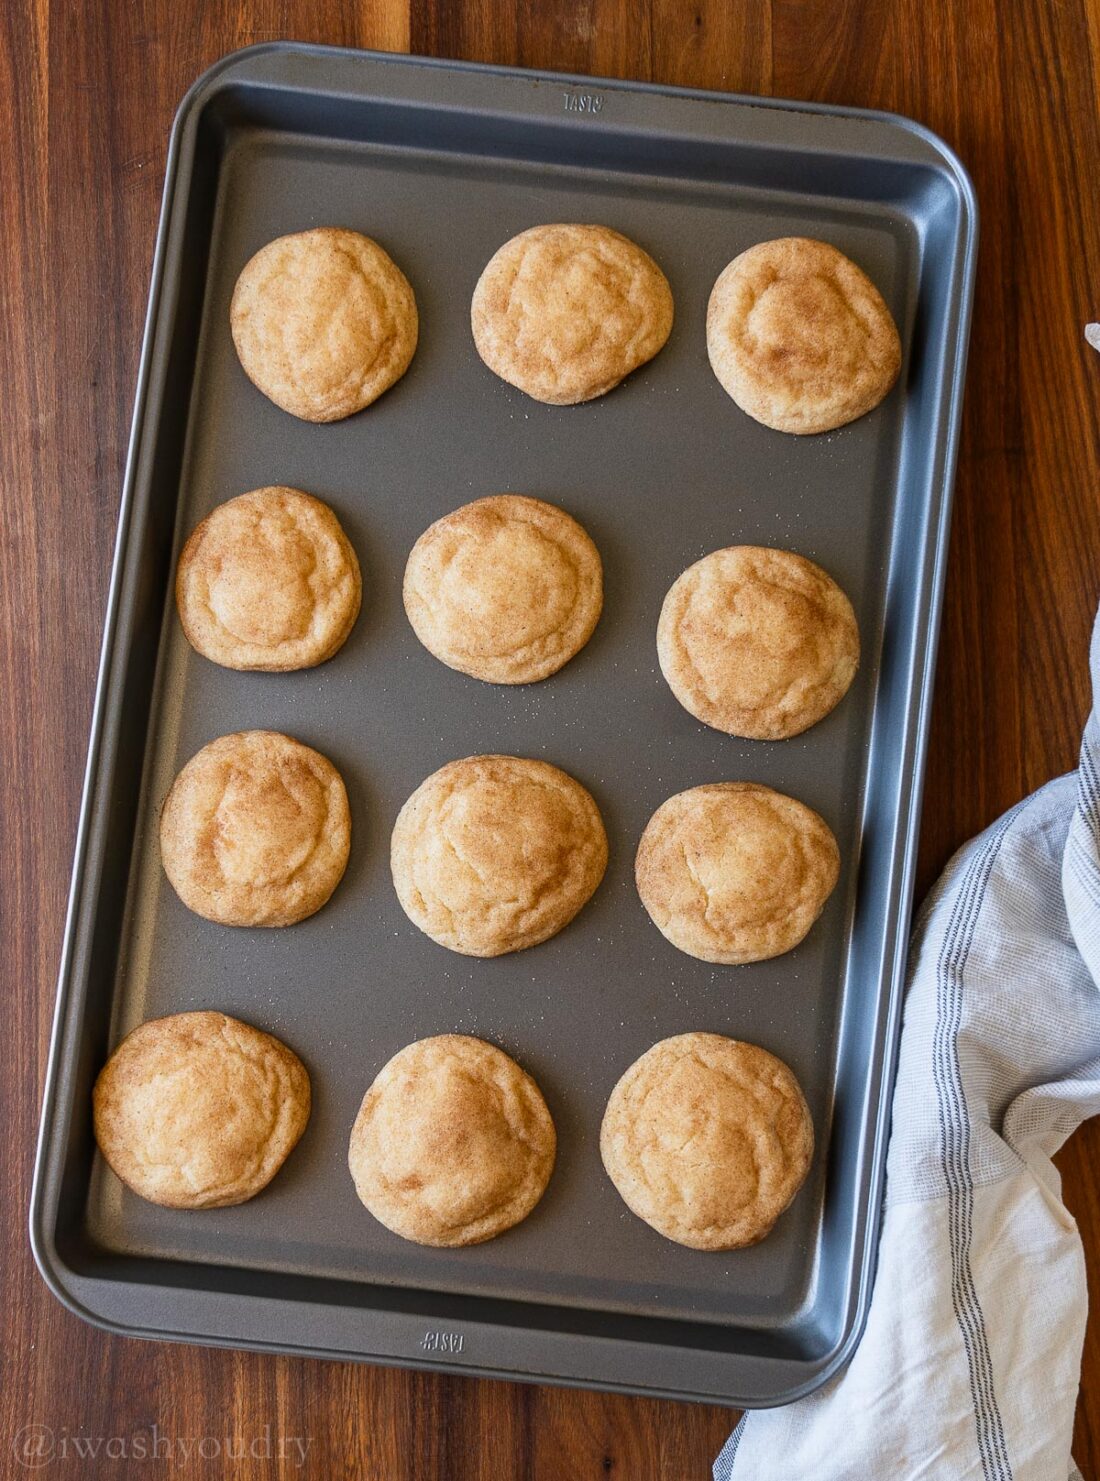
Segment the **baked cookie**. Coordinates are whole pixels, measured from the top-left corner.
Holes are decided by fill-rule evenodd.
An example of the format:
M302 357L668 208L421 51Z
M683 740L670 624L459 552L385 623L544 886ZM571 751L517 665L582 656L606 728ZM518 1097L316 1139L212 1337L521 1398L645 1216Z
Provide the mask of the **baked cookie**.
M325 905L345 871L350 845L350 813L344 784L332 763L315 750L275 731L248 731L221 736L200 750L180 771L164 803L159 831L164 872L184 904L201 916L223 924L243 926L287 926L308 917Z
M252 1198L272 1180L303 1133L311 1112L310 1078L298 1057L275 1037L219 1012L200 1010L144 1022L124 1039L98 1075L93 1092L94 1131L101 1153L116 1175L143 1199L172 1208L202 1209L234 1205Z
M878 290L859 267L830 244L792 236L761 243L740 254L720 273L710 296L707 318L707 347L712 368L722 386L743 411L768 427L797 435L824 432L853 421L878 405L894 385L902 362L898 329Z
M394 827L391 844L391 871L399 901L412 922L439 944L466 956L491 957L537 945L561 930L585 904L601 881L607 862L607 839L599 812L587 790L566 773L542 761L502 755L479 755L451 762L427 778L403 805Z
M657 648L661 670L679 702L696 718L722 732L750 739L778 740L799 734L828 714L846 693L858 667L860 648L859 632L852 606L842 589L819 566L792 552L749 546L737 546L713 552L689 567L667 592L658 623Z
M419 319L412 288L399 268L377 243L358 232L336 228L318 228L274 239L253 256L240 274L232 298L230 316L232 337L244 371L263 394L288 413L310 422L332 422L366 408L404 374L416 349Z
M668 281L656 263L636 244L608 227L553 223L530 228L505 243L490 260L477 283L472 300L471 323L476 348L484 363L498 376L540 402L571 405L601 396L658 353L667 339L673 323L673 301Z
M286 671L310 667L331 658L348 637L361 605L361 579L357 557L331 508L307 493L285 487L267 487L248 492L218 506L194 530L183 548L177 571L176 598L181 622L189 642L202 655L223 666L240 670Z
M351 1133L348 1162L360 1201L387 1229L418 1245L464 1247L491 1239L524 1219L542 1197L554 1165L556 1145L555 1127L537 1085L507 1054L478 1038L447 1034L408 1044L384 1066L365 1095Z
M812 1120L796 1077L782 1061L758 1046L711 1033L693 1032L672 1037L655 1044L626 1071L612 1092L601 1126L600 1147L606 1173L631 1211L671 1241L699 1250L729 1250L752 1244L764 1238L793 1199L810 1169L814 1143Z
M431 525L415 543L406 567L403 591L405 609L417 637L433 655L452 668L491 683L520 684L538 681L557 671L584 646L596 625L602 606L602 568L598 551L582 527L560 508L536 499L510 494L483 498L460 508Z
M635 878L643 905L666 939L683 952L704 961L732 965L773 958L795 947L807 934L833 890L839 874L839 850L831 830L814 810L759 783L726 782L702 785L672 796L657 809L645 827L636 855Z

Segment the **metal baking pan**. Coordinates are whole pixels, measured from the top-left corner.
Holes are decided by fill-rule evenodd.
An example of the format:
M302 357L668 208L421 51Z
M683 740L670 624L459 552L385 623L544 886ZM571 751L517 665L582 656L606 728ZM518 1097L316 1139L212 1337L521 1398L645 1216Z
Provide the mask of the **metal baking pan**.
M942 142L906 119L839 109L292 45L265 45L228 57L200 78L181 105L171 144L73 878L31 1216L33 1249L48 1284L78 1314L113 1331L761 1406L788 1401L820 1384L854 1349L867 1308L873 1268L974 265L977 209L966 173ZM788 1061L805 1087L819 1141L810 1180L768 1240L742 1252L708 1255L671 1245L628 1213L600 1168L597 1127L621 1070L660 1037L698 1028L756 1040ZM388 879L388 834L401 802L446 760L485 750L546 757L591 789L608 825L612 862L596 897L562 934L529 952L480 962L441 950L405 920ZM345 1162L348 1133L366 1084L399 1046L442 1030L484 1035L513 1053L542 1086L559 1131L559 1165L534 1215L502 1238L469 1250L425 1250L392 1236L359 1206ZM89 1089L110 1048L146 1017L214 1006L279 1034L313 1074L315 1112L301 1145L264 1195L236 1209L183 1214L125 1193L93 1151ZM784 744L737 742L695 723L676 703L657 670L654 629L663 593L685 565L718 546L742 542L788 546L824 564L854 599L865 653L853 691L823 724ZM250 726L282 729L330 755L347 781L355 826L349 872L325 910L289 931L228 930L189 914L162 877L156 837L157 810L179 765L213 736ZM560 502L587 527L605 560L606 608L592 641L561 673L532 688L489 687L444 668L417 643L401 608L406 553L429 522L468 499L507 490ZM704 352L705 303L720 268L750 243L792 232L825 238L859 261L882 290L903 332L900 385L875 413L830 436L786 437L748 420L717 385ZM678 953L648 921L632 884L633 847L655 806L681 788L714 779L759 779L805 800L827 818L842 845L842 879L821 920L801 947L774 962L718 969ZM265 400L240 371L227 329L230 293L243 262L270 237L321 223L356 227L379 239L410 277L421 309L421 342L408 374L369 411L331 426L300 423ZM578 408L537 405L487 372L472 347L467 306L484 262L516 230L553 220L604 222L643 244L671 279L677 318L667 347L612 394ZM233 674L191 652L175 615L171 580L181 540L213 505L254 486L296 484L333 504L364 566L364 611L346 647L324 667L287 675Z

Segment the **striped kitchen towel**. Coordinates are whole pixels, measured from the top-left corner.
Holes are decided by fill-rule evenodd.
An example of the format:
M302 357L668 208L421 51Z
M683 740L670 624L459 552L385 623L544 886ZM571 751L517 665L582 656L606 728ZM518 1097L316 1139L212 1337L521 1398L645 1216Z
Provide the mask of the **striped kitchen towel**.
M878 1271L865 1335L846 1371L817 1392L786 1408L751 1413L739 1424L713 1466L715 1481L1055 1481L1081 1477L1069 1456L1087 1307L1084 1255L1075 1222L1064 1206L1052 1155L1080 1123L1100 1107L1100 618L1090 649L1094 701L1075 774L1055 780L1024 801L954 856L915 924L893 1115Z

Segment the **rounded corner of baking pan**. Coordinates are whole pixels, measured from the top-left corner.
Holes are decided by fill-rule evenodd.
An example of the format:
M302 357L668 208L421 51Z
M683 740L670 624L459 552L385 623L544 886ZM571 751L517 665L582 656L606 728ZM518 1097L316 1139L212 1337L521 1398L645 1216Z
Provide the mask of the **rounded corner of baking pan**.
M43 1198L42 1181L40 1176L33 1187L28 1219L29 1240L34 1262L43 1281L53 1296L72 1314L95 1326L112 1329L112 1324L88 1309L75 1291L74 1272L60 1253Z
M928 126L906 115L892 111L864 110L865 116L904 132L924 145L933 157L930 163L940 171L954 191L959 202L960 214L971 249L975 246L980 222L980 214L976 189L972 176L956 149L939 134Z
M276 40L256 43L230 51L213 62L198 75L183 94L177 106L172 124L170 150L174 146L192 119L197 117L208 102L226 86L242 80L248 80L258 61L267 58L290 58L298 56L303 49L299 44L286 40Z

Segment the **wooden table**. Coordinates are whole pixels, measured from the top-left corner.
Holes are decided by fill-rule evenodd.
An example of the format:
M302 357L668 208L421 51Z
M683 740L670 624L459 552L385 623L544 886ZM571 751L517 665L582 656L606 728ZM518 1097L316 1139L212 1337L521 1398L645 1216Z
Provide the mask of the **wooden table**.
M25 1237L25 1216L85 748L168 134L175 105L191 80L223 52L276 36L900 110L928 124L957 148L975 178L982 214L982 247L921 851L922 888L957 846L1029 790L1073 765L1088 701L1086 646L1100 587L1100 357L1083 345L1082 323L1100 316L1100 0L407 0L82 0L9 0L0 17L0 231L5 299L0 332L0 486L3 496L0 770L4 845L0 895L8 971L0 1109L4 1339L0 1346L0 1475L14 1474L10 1440L24 1424L97 1437L245 1437L254 1451L235 1476L369 1477L371 1481L562 1481L703 1479L734 1418L728 1410L114 1339L84 1326L55 1303L36 1274ZM1100 1125L1092 1124L1060 1156L1068 1202L1082 1224L1094 1291L1100 1282L1100 1185L1088 1172L1100 1154ZM1075 1451L1086 1477L1100 1476L1100 1319L1089 1324ZM311 1438L307 1467L264 1457L266 1434ZM229 1474L225 1461L182 1460L180 1474ZM105 1458L83 1474L118 1473Z

